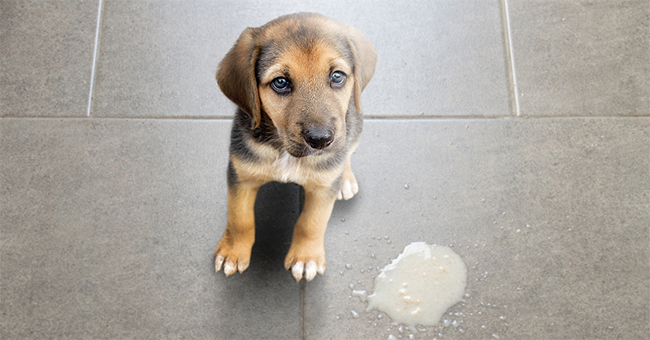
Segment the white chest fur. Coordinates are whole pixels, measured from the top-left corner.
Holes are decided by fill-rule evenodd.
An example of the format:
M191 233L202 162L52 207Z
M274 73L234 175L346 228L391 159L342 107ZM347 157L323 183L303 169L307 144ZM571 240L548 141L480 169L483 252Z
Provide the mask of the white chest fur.
M320 155L312 155L298 158L291 155L284 151L280 151L270 146L249 140L249 144L255 144L254 149L258 158L256 162L246 164L242 162L238 170L238 174L242 180L268 181L291 182L301 185L305 185L308 183L318 186L330 186L340 175L343 171L345 164L341 164L337 167L333 167L326 170L319 166L331 156L326 154Z
M272 164L274 174L273 175L274 179L281 182L293 182L299 184L303 184L307 176L305 166L300 158L297 158L283 151Z

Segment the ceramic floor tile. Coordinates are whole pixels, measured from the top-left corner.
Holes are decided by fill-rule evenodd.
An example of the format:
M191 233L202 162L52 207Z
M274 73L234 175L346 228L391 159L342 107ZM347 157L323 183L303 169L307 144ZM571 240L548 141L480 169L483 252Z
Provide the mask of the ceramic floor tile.
M649 25L650 3L644 0L632 1L545 1L509 0L513 43L521 114L528 116L627 116L650 115L650 48L650 30Z
M499 1L416 1L412 2L367 2L359 6L355 15L346 21L358 26L378 50L378 62L375 75L365 91L363 101L365 115L385 117L406 116L506 116L510 114Z
M0 6L0 116L12 117L67 116L86 116L98 9L98 1L20 1L2 0Z
M510 114L499 1L421 1L402 3L362 1L352 3L341 1L315 1L298 4L294 1L259 2L255 1L226 2L200 1L185 2L173 1L136 1L130 2L105 0L101 47L97 74L96 97L93 114L98 117L198 117L233 116L234 106L220 93L214 78L217 65L246 26L259 26L281 15L302 11L318 12L354 25L374 43L380 55L375 76L364 93L364 110L367 116L501 116Z
M2 287L0 291L0 339L36 338L107 338L298 339L300 335L300 287L283 268L283 256L265 242L287 244L287 233L267 237L256 244L250 270L226 279L222 273L214 274L213 251L225 227L227 144L230 123L219 121L174 121L3 119L0 123L0 227ZM297 188L265 188L261 209L276 209L272 220L260 218L261 228L270 223L280 224L296 215L289 208L299 202L273 199L280 192Z
M402 2L344 1L130 1L105 0L92 119L16 118L11 117L80 117L86 115L98 1L53 2L1 0L0 7L0 122L0 339L45 338L143 338L276 339L308 339L387 339L390 334L406 339L414 330L392 325L388 317L376 311L364 313L365 304L350 296L350 286L371 291L373 277L410 242L421 241L452 246L469 267L468 297L446 315L459 326L418 330L413 339L555 339L559 338L642 339L650 338L650 175L650 117L588 117L650 115L648 1L508 1L521 113L525 116L577 116L582 118L366 120L362 142L351 161L362 190L354 200L336 203L326 236L327 272L301 286L282 267L303 197L298 185L273 183L261 188L256 205L256 240L249 270L228 278L213 271L213 250L225 228L227 144L230 120L112 119L101 118L220 118L232 116L235 107L221 94L213 77L218 63L246 26L259 26L285 13L315 11L354 25L374 43L380 55L375 76L362 96L366 117L503 117L511 115L502 27L501 0L423 1Z
M365 304L350 295L349 285L372 292L374 276L409 243L418 241L449 246L462 257L468 268L467 301L451 309L446 318L457 321L459 326L446 328L426 327L426 332L417 332L415 339L449 338L460 339L489 339L494 334L501 339L614 338L642 339L649 337L650 265L649 261L650 161L650 119L607 119L454 120L450 121L367 121L362 142L352 158L352 166L360 185L360 193L350 201L337 203L326 235L327 273L307 284L305 296L305 339L385 339L391 334L406 338L410 331L400 333L385 314L376 312L364 313ZM362 314L358 319L352 318L352 309Z

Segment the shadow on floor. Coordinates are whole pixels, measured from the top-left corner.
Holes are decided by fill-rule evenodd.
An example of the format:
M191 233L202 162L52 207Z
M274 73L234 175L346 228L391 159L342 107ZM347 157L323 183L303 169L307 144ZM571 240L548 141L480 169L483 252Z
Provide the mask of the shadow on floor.
M300 338L300 286L294 280L290 273L284 269L284 259L290 247L294 226L299 216L304 198L303 189L298 185L273 182L263 185L258 194L255 206L256 240L252 250L250 266L242 275L237 273L226 279L221 272L217 274L217 284L223 290L219 293L221 301L212 307L216 311L227 311L227 314L235 317L216 317L212 320L216 325L220 338L242 339L251 338L268 338L269 333L278 338L295 339ZM268 323L268 319L278 314L283 315L282 322L274 324L260 330L249 325Z
M291 183L285 184L271 181L260 188L255 205L256 238L251 257L251 269L257 269L277 271L278 267L283 269L284 259L290 247L294 226L298 219L304 200L304 191L299 185Z

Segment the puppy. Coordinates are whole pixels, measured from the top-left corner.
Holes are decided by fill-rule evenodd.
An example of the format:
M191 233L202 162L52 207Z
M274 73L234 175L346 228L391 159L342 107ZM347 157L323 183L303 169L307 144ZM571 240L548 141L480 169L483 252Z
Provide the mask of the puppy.
M302 186L305 194L304 207L294 228L292 243L284 262L286 270L291 270L296 281L313 279L317 273L323 274L326 266L324 243L324 234L336 199L351 199L358 191L358 185L350 165L350 157L357 146L362 129L361 93L374 74L377 55L372 44L354 28L318 14L302 13L280 17L258 28L247 28L219 65L216 76L219 87L226 96L238 106L231 133L229 164L227 173L228 191L227 227L215 250L215 268L217 272L223 267L226 276L247 269L255 236L254 205L258 189L268 181L293 182Z

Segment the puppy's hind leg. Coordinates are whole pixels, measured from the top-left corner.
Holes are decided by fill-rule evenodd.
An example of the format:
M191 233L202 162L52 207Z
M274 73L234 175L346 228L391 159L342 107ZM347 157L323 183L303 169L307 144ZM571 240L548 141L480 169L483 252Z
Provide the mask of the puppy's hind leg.
M359 189L359 185L351 168L350 153L347 158L345 169L342 176L341 188L337 196L337 200L348 200L358 193Z

